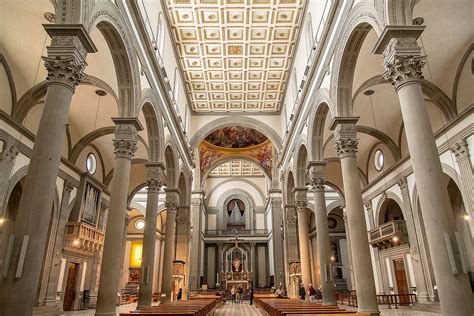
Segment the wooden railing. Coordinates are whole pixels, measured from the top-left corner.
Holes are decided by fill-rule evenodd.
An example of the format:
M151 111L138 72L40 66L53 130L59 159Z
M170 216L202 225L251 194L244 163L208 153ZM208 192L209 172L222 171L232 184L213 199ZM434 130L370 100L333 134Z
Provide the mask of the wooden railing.
M104 241L104 232L96 228L85 223L79 222L68 222L66 225L64 240L64 249L70 251L74 252L78 252L84 254L92 255L97 251L101 251L103 247Z
M417 302L416 294L385 294L383 295L377 295L377 299L378 305L388 305L389 309L393 308L398 309L398 306L404 306L411 305ZM339 304L357 307L357 295L350 293L338 293L338 300Z
M385 248L406 243L408 238L406 224L404 220L394 220L376 227L368 232L369 236L369 242L372 246L381 248Z

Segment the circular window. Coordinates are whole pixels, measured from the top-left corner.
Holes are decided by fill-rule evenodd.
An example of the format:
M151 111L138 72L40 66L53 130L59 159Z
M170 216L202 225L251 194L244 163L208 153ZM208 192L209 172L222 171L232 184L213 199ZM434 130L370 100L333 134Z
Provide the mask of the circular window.
M93 153L89 153L86 160L86 168L88 173L93 175L94 174L95 174L97 167L97 161L96 157Z
M140 219L136 220L134 225L137 230L143 230L145 226L145 221L143 219Z
M377 149L374 156L374 165L377 171L381 171L384 165L384 155L382 151L383 150Z

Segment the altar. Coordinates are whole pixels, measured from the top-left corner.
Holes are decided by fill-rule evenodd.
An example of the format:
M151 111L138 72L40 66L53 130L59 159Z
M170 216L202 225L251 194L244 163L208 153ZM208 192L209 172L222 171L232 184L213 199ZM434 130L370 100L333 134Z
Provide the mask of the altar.
M234 287L237 289L239 286L243 288L244 292L245 292L253 286L253 272L221 272L219 280L220 281L221 289L226 289L224 290L230 291Z

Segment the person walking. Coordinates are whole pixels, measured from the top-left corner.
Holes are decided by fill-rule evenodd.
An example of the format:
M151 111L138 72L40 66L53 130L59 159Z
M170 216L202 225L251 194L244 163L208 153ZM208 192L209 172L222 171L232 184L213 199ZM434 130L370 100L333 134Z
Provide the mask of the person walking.
M253 304L254 291L253 286L250 290L249 297L250 302L249 303L250 305L254 305Z
M304 285L303 282L300 286L299 291L299 296L301 300L305 300L306 294L305 287L304 289Z

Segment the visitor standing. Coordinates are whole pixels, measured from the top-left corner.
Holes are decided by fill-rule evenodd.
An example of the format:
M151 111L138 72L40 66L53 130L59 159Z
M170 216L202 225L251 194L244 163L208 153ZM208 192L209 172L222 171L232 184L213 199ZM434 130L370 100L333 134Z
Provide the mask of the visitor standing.
M236 301L236 290L234 285L231 290L232 302L233 303L237 302Z
M253 287L250 289L249 297L250 303L248 304L253 305L254 290Z
M308 293L310 302L314 302L315 300L316 291L311 283L310 282L309 287Z
M299 296L301 300L305 300L306 294L305 287L304 289L304 285L303 282L300 286L299 291Z
M238 289L239 299L239 303L242 303L243 299L243 289L240 285Z
M178 294L177 295L177 299L178 301L182 299L182 288L179 288Z

